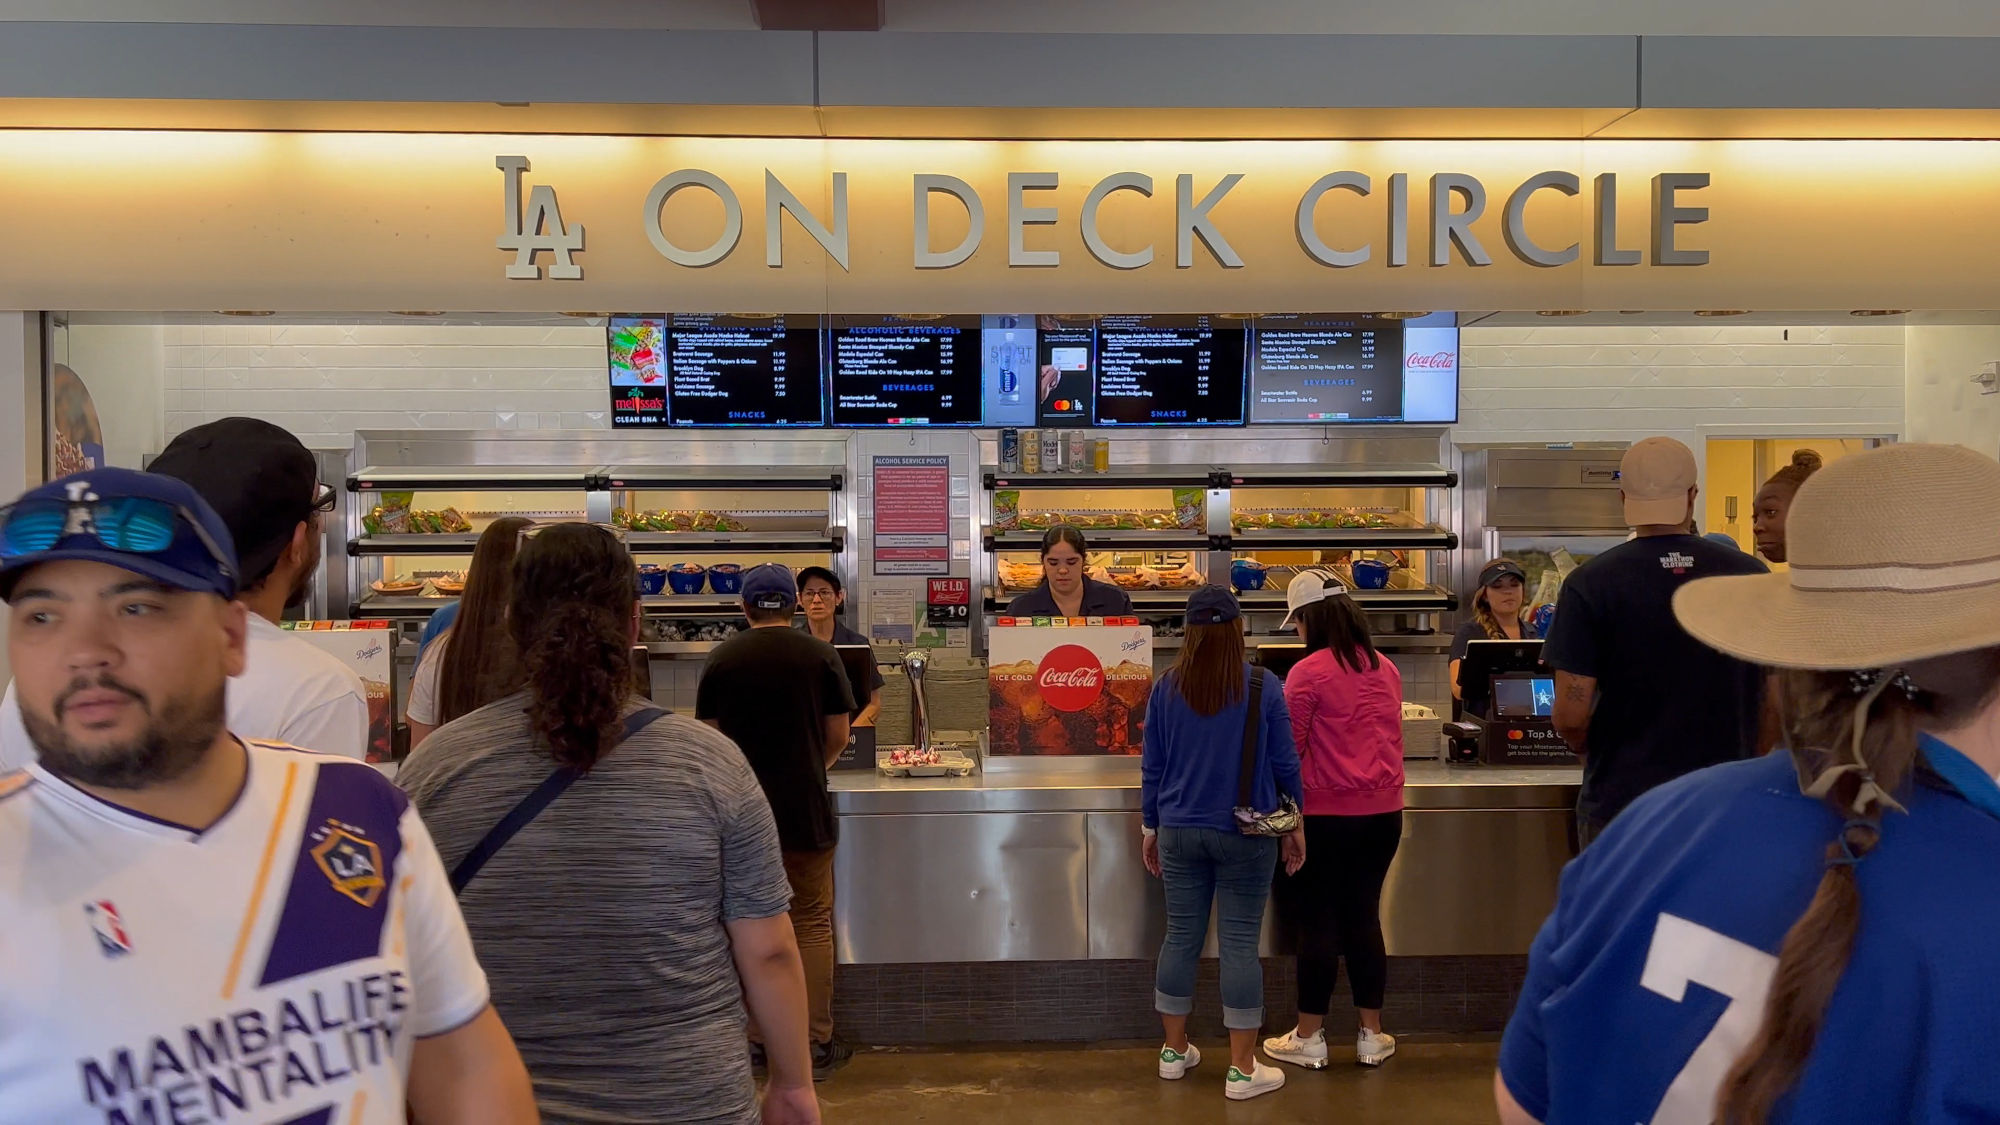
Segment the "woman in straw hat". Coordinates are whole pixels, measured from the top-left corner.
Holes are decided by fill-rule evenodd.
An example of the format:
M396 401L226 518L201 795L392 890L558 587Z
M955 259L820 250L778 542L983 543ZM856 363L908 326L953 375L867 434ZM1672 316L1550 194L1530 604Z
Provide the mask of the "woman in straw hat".
M1706 769L1653 791L1630 808L1564 874L1560 902L1535 943L1521 999L1503 1045L1496 1092L1504 1121L1915 1123L2000 1119L2000 958L2000 626L2000 463L1959 447L1906 445L1855 456L1830 465L1800 487L1788 520L1789 573L1699 580L1677 592L1675 614L1692 635L1730 655L1776 668L1786 753Z

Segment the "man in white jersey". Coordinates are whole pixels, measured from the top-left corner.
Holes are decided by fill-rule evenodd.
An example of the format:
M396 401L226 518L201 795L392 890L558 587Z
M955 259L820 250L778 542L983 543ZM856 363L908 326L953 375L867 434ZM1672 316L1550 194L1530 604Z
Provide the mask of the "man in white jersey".
M0 775L0 1125L196 1122L218 1125L383 1125L405 1122L406 1104L425 1125L513 1125L536 1121L530 1082L498 1016L432 841L403 795L365 763L235 738L224 725L224 683L245 668L246 610L235 600L237 568L228 529L190 486L168 477L104 468L43 485L0 512L0 598L8 602L8 646L24 721L39 757L26 770Z
M370 740L370 718L365 689L357 674L332 654L277 627L286 610L302 604L321 559L319 520L335 495L319 481L314 455L290 432L257 418L225 418L183 431L153 462L149 471L190 483L228 527L242 566L238 597L249 608L248 667L227 691L228 726L238 734L351 757L364 756ZM13 685L0 700L0 770L19 768L33 759L33 751L22 722Z

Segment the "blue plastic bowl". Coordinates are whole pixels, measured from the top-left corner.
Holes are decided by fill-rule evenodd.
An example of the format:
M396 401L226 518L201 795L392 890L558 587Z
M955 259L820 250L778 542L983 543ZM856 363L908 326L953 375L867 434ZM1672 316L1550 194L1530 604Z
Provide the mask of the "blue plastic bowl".
M706 572L700 569L690 570L667 570L666 581L674 594L688 595L700 593L703 589L707 577Z
M1363 559L1351 563L1351 570L1357 588L1368 590L1382 590L1388 587L1393 569L1389 564L1376 560Z
M638 568L638 585L641 596L658 596L665 592L667 578L665 569L656 565L643 565Z
M1232 563L1230 574L1230 580L1233 587L1240 592L1261 590L1265 587L1268 575L1266 568L1249 560L1237 560Z
M743 579L742 568L739 564L725 564L712 564L707 571L710 590L718 594L737 594L741 592Z

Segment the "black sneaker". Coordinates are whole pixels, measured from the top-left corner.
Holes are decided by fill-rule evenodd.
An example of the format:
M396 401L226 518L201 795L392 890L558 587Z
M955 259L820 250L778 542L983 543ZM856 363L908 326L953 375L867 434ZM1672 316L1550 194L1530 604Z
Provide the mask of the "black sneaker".
M812 1044L813 1077L816 1082L822 1082L830 1079L837 1070L845 1066L852 1058L852 1048L843 1041L837 1039L824 1043L816 1043Z
M766 1052L762 1045L752 1043L749 1047L750 1059L754 1077L765 1077L768 1073L768 1064Z

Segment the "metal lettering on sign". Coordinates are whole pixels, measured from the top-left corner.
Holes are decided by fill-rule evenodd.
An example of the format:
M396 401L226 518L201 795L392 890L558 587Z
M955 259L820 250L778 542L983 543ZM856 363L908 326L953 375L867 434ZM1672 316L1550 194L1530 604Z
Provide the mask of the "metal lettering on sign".
M581 223L569 227L563 222L553 186L536 184L530 191L527 218L523 217L521 206L522 177L531 167L528 157L517 156L497 156L495 163L504 175L505 229L496 241L498 249L515 251L515 261L506 268L505 277L517 280L539 280L543 271L534 261L535 254L548 251L555 257L547 272L553 280L580 280L584 274L572 255L584 249L585 229Z

